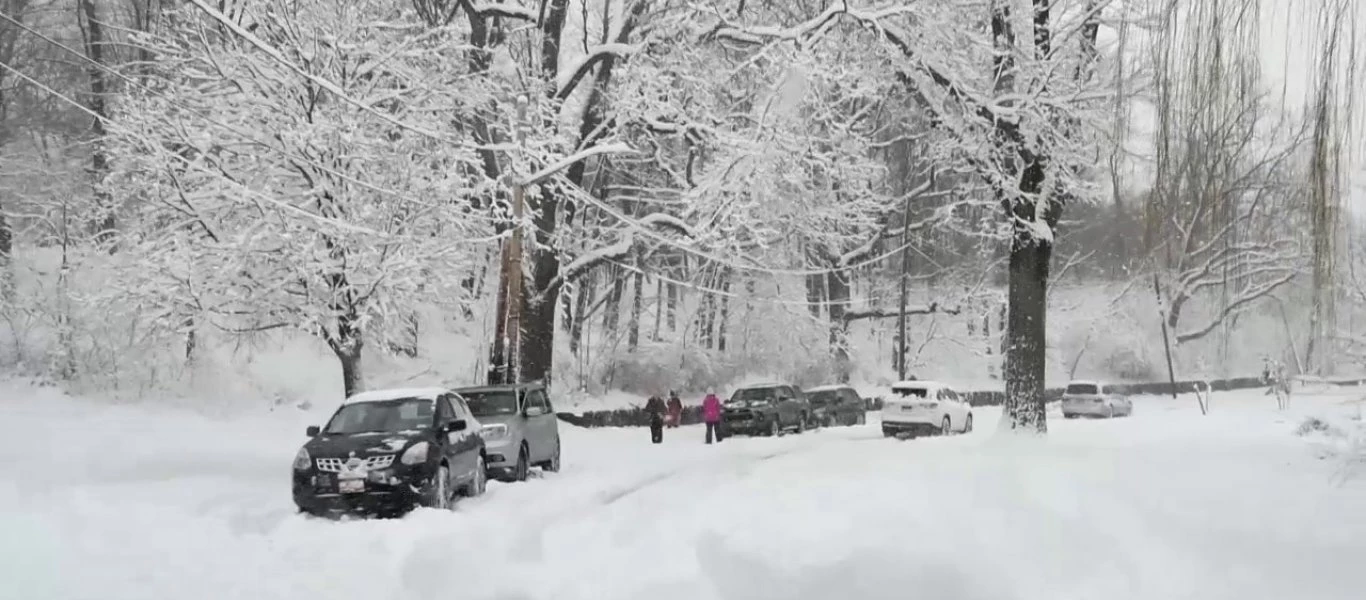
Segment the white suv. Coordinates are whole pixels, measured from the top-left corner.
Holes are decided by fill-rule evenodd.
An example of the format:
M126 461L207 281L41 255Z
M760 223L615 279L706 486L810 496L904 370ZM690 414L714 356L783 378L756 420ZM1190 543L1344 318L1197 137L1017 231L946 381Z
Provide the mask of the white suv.
M946 435L956 432L966 433L972 431L973 419L971 408L964 397L945 384L929 381L904 381L893 384L891 396L884 400L882 410L882 429L884 436L890 437L906 432L913 437L920 434L932 434Z
M1131 400L1115 392L1113 387L1092 381L1074 381L1066 387L1061 400L1061 409L1064 417L1070 419L1082 416L1111 418L1117 416L1130 416L1133 412L1133 405Z

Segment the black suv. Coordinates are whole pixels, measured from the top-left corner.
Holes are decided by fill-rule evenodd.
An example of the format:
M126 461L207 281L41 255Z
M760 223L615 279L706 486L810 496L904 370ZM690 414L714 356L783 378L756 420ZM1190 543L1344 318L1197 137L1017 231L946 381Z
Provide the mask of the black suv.
M806 391L806 395L811 406L816 420L826 426L843 425L849 426L866 424L866 402L852 387L837 384L817 387Z
M462 398L447 389L435 388L404 390L385 390L352 395L334 414L325 427L309 426L307 433L311 438L299 451L293 463L293 499L301 512L322 516L349 514L399 517L417 506L451 508L458 493L472 497L483 493L486 482L484 443L475 421Z
M785 431L791 430L801 434L812 422L812 409L799 386L784 384L760 384L737 389L723 407L723 427L727 435L739 434L776 436Z

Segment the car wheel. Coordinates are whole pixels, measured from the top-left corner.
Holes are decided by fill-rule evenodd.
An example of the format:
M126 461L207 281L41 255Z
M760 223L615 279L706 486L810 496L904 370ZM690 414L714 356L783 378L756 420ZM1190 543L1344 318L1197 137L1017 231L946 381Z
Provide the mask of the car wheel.
M559 472L561 465L561 441L557 438L554 444L554 448L551 459L542 463L542 469L547 472Z
M482 495L486 491L487 477L486 464L484 456L481 453L477 458L475 473L472 480L466 487L464 494L467 497L477 497Z
M951 425L951 421L949 416L945 416L941 423L941 434L946 436L952 433Z
M518 460L514 469L513 480L519 482L523 482L527 480L529 472L529 459L527 446L523 445L519 451Z
M966 420L963 433L968 433L972 432L973 428L973 414L969 413L966 418Z
M884 428L882 431L884 437L893 437L895 434L895 432L891 430Z
M431 491L431 498L429 502L429 507L446 510L452 507L452 493L450 485L450 472L447 465L443 464L439 466L430 483Z

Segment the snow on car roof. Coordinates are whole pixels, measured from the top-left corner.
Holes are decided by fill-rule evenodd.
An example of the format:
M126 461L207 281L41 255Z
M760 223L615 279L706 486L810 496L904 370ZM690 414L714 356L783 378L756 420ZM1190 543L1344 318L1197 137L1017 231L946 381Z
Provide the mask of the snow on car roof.
M1100 382L1093 380L1073 380L1068 383L1069 387L1073 385L1099 385Z
M368 391L355 394L346 399L344 404L367 402L373 402L413 398L433 399L442 394L449 393L448 389L437 387L427 387L423 388L398 388Z
M840 384L831 384L829 385L824 385L811 388L805 390L807 393L833 391L848 388L851 386Z
M933 389L950 387L946 384L927 380L908 380L894 383L891 387L894 389L900 388L919 389Z

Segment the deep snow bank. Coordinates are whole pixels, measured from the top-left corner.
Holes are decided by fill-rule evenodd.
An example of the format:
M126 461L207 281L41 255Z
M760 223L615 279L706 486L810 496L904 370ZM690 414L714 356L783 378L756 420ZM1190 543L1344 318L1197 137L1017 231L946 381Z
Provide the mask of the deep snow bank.
M994 411L979 410L980 431L968 436L900 442L881 438L875 424L774 439L736 439L708 448L695 427L669 431L663 446L649 446L645 430L583 430L565 426L565 471L520 485L492 485L488 494L449 513L421 510L403 520L337 523L300 518L289 503L286 470L311 416L289 411L216 421L189 414L103 406L11 385L0 389L0 595L28 599L307 598L617 599L825 600L829 598L1048 599L1360 599L1366 543L1366 476L1344 477L1340 461L1319 451L1324 437L1295 433L1307 416L1350 425L1357 409L1351 396L1296 397L1287 413L1276 413L1273 400L1252 394L1215 394L1213 414L1200 418L1193 400L1138 399L1135 417L1111 421L1053 421L1046 440L1005 440L991 434Z

